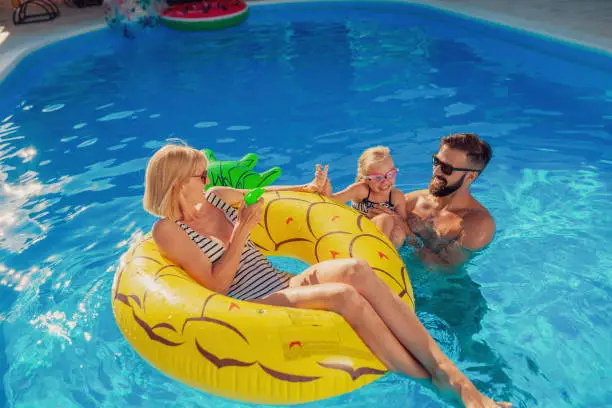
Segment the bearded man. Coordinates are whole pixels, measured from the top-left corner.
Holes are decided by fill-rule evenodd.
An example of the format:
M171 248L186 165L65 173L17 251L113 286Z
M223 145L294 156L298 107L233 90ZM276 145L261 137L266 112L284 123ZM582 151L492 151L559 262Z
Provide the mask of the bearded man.
M432 156L433 173L428 189L411 192L405 195L408 214L406 222L410 232L407 243L417 248L418 254L423 262L455 267L466 261L472 252L484 248L492 239L495 232L495 223L488 210L471 195L470 188L473 181L477 179L486 167L492 156L492 150L489 144L482 140L475 133L458 133L442 138L438 152Z

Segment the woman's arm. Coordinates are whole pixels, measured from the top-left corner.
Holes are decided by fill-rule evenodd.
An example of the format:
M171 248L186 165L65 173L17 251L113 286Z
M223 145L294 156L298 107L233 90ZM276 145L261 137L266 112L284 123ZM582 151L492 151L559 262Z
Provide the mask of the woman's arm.
M164 219L159 221L154 225L152 233L154 240L160 249L162 253L182 268L195 280L203 286L217 293L226 294L233 280L239 265L242 252L248 238L250 229L245 224L237 223L233 231L223 256L213 265L207 256L197 247L180 227L170 220Z

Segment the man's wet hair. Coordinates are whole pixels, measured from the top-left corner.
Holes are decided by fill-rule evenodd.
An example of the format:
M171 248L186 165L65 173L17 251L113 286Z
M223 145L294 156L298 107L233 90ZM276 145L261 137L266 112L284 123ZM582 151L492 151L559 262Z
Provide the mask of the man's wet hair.
M492 150L489 144L483 140L475 133L456 133L443 137L440 143L440 148L444 146L465 152L470 162L474 165L483 170L485 169L492 156Z

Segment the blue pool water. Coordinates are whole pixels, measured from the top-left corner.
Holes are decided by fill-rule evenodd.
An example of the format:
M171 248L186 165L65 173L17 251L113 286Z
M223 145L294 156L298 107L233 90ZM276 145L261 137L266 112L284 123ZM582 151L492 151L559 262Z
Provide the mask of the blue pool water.
M224 158L238 158L250 151L259 154L258 170L281 165L283 185L309 181L315 162L331 163L330 175L337 188L353 181L357 157L364 148L377 144L390 145L401 174L397 184L406 191L426 187L430 176L430 156L441 137L452 132L476 131L493 145L494 159L472 190L494 215L498 229L493 243L455 274L429 273L405 253L417 299L418 315L453 360L486 394L526 407L600 407L612 404L610 320L612 258L608 241L612 231L612 57L419 6L389 3L255 5L247 24L223 32L179 34L160 27L129 41L106 29L52 45L27 57L0 85L0 349L4 406L111 407L238 407L247 406L197 392L158 373L133 351L116 328L110 305L111 281L120 255L135 237L148 231L154 220L141 209L144 170L148 157L169 138L180 138L195 146L211 148ZM308 407L449 406L450 402L403 376L390 375L355 392Z

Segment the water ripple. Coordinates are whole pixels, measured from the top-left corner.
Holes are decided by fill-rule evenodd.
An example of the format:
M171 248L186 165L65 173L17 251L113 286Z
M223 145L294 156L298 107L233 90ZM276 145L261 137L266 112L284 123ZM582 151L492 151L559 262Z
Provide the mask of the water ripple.
M523 38L423 8L383 2L357 2L350 7L305 3L260 8L246 24L230 30L189 34L157 29L137 42L115 38L106 29L64 41L25 58L0 89L8 99L0 111L0 320L5 351L0 364L8 406L110 406L247 406L198 392L161 374L132 349L117 328L108 297L120 254L150 228L155 219L142 210L143 174L152 151L176 138L199 148L210 148L221 158L234 161L250 151L258 154L257 172L279 165L284 171L277 184L301 184L311 179L315 163L327 163L335 190L354 182L358 156L367 146L388 145L401 172L396 186L408 190L425 188L431 176L431 154L436 151L441 136L460 131L477 132L493 145L493 161L471 187L476 197L492 212L498 226L494 241L457 272L445 274L423 268L408 249L403 254L415 290L418 316L447 353L485 393L524 407L604 406L612 397L607 390L612 377L606 367L612 364L609 327L612 260L609 249L612 220L611 92L600 84L611 83L610 70L591 62L589 53L573 59L558 51L540 52L540 40ZM457 405L426 386L392 373L358 391L304 407L365 407L374 405L434 407Z

